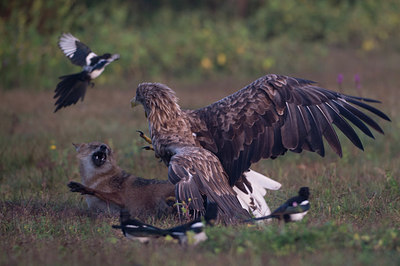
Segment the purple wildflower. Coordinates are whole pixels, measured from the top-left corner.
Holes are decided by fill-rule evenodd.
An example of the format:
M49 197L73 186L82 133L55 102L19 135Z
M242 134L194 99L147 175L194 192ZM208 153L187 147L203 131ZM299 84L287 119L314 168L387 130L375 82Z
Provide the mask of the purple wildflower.
M360 97L361 95L361 80L359 74L355 74L354 76L355 88L357 91L359 95Z
M344 77L343 74L339 73L337 77L337 81L340 93L342 90L342 85Z
M339 73L337 77L337 82L340 86L342 84L344 76L342 75L344 74Z
M361 87L360 77L359 74L355 74L354 79L357 90L358 89L362 88Z

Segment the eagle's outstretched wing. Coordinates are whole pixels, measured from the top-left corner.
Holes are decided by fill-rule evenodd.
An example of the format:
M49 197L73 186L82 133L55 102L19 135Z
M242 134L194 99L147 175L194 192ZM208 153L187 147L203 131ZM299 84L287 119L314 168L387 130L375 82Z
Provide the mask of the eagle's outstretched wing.
M221 164L216 156L210 152L202 148L190 146L185 146L174 149L174 154L169 162L168 175L169 180L176 186L176 195L178 201L187 203L191 209L198 211L203 215L205 211L204 204L204 197L206 196L208 202L217 202L219 218L228 219L224 222L230 223L236 219L242 219L250 216L248 212L242 208L231 186L229 185L227 176Z
M374 137L367 125L382 133L382 129L376 122L358 108L365 109L386 120L391 121L385 114L364 102L379 102L374 100L345 95L318 87L311 81L277 75L267 75L260 78L241 90L209 106L193 111L187 111L191 123L192 131L196 134L196 138L204 148L213 152L220 160L229 177L229 183L233 186L243 172L249 168L251 164L256 162L263 158L274 158L283 154L288 150L295 152L300 152L304 150L312 151L324 156L325 151L322 137L324 137L333 150L342 157L341 145L332 124L336 125L358 148L363 149L362 144L357 134L346 119L352 123L368 136Z

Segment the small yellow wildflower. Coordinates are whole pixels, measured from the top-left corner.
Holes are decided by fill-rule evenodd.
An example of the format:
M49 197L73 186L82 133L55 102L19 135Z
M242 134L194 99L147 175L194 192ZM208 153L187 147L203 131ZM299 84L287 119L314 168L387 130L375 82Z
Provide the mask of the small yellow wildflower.
M383 245L383 241L381 238L376 245L374 247L375 251L376 250L380 249Z
M368 242L370 241L370 236L368 235L362 235L361 238L363 241Z
M173 241L173 238L169 235L168 235L165 237L165 241Z
M201 60L201 64L202 68L206 69L207 70L211 69L213 65L210 59L206 57Z
M275 63L275 60L272 58L269 57L265 59L262 64L263 64L263 69L266 71L270 69Z
M362 50L368 52L376 48L374 47L376 46L374 40L368 39L370 40L365 40L362 44Z
M203 35L207 37L210 36L210 32L211 34L210 30L206 29L203 29L202 32Z
M226 55L223 53L219 53L217 57L217 63L221 66L225 65L227 58L226 60Z
M236 50L237 54L239 54L240 55L244 53L245 52L245 48L243 46L239 46L239 48L238 46Z
M56 146L57 145L54 144L50 145L50 150L56 150Z

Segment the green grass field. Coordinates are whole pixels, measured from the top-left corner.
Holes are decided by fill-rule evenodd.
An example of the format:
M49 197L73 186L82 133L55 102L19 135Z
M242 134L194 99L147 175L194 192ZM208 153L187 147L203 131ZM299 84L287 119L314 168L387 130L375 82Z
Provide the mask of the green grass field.
M399 98L400 78L398 74L398 57L379 55L360 57L348 53L329 56L327 62L321 62L321 68L313 72L283 73L319 81L322 86L337 90L336 77L339 72L344 74L343 92L357 95L352 79L357 72L362 78L361 96L382 100L383 104L375 105L391 117L392 123L380 121L386 135L375 134L375 141L363 136L364 152L358 150L341 135L344 155L340 160L330 149L325 158L309 153L296 154L290 153L278 159L261 161L252 168L282 183L282 189L267 194L267 201L272 209L297 192L299 186L309 186L311 190L311 210L302 222L280 226L275 222L263 227L246 226L224 227L218 226L207 230L210 239L198 246L184 249L172 241L157 240L145 245L125 239L120 232L111 228L119 219L105 215L96 216L88 212L80 195L69 192L66 185L69 180L80 181L73 142L105 141L116 151L119 164L125 169L138 176L165 179L167 170L150 152L140 150L145 144L137 135L136 130L148 131L142 108L131 109L128 102L134 95L138 80L134 80L119 88L105 82L88 91L85 101L54 114L52 92L20 89L0 92L0 265L79 265L83 264L126 265L264 265L268 264L307 265L400 265L400 121L397 115L400 111ZM181 106L188 108L201 107L235 91L264 73L255 73L252 77L236 80L228 77L191 84L180 80L156 80L165 83L177 91ZM157 220L149 217L148 221L161 226L170 226L180 222ZM107 70L101 78L107 81Z

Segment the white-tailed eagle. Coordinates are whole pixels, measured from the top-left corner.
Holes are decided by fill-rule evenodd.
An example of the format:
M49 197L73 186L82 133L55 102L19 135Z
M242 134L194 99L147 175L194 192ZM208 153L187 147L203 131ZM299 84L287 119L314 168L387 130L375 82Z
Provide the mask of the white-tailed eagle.
M174 91L165 85L157 83L143 83L138 86L132 105L142 104L148 120L151 139L156 155L161 158L168 167L168 178L176 187L177 200L188 202L192 209L204 214L204 201L217 202L219 217L227 223L235 222L239 218L249 217L247 206L243 206L242 197L238 197L240 193L248 194L248 190L255 191L259 188L257 183L249 181L248 172L250 165L264 158L276 158L289 150L298 153L307 150L324 156L325 152L323 137L339 156L342 156L341 144L333 126L334 124L357 148L364 149L357 134L349 123L350 122L371 138L375 138L369 128L370 127L382 134L382 129L373 119L361 110L367 110L381 118L390 121L387 115L365 102L376 103L375 100L346 95L318 87L315 82L307 80L271 74L262 77L237 92L203 108L195 110L182 110L179 106Z

